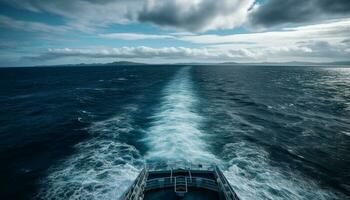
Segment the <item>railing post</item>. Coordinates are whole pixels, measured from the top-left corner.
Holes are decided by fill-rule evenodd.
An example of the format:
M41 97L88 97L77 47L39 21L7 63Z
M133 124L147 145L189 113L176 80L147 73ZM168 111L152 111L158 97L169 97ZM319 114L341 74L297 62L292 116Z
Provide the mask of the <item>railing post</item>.
M171 184L172 182L172 176L173 172L172 174L172 168L170 169L171 171L171 175L170 180L171 178Z

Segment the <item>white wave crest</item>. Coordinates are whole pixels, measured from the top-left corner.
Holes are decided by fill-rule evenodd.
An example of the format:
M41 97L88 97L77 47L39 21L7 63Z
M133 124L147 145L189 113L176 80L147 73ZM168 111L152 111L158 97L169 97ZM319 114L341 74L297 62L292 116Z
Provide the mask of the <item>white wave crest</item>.
M224 148L224 155L230 160L229 163L230 167L224 172L229 181L238 195L242 200L259 199L283 200L288 199L292 200L297 199L313 200L342 199L337 194L327 188L323 188L317 183L309 179L305 178L295 170L288 168L284 168L283 171L277 167L273 167L266 151L253 144L244 142L226 144Z
M81 142L75 146L77 153L65 160L56 167L52 169L50 174L42 182L43 187L36 199L54 199L85 200L83 199L96 200L102 199L107 200L115 200L124 192L138 174L143 162L142 158L138 150L132 145L118 141L119 135L130 134L133 129L132 113L135 112L135 107L130 106L122 114L107 120L94 123L88 130L93 135L91 139Z

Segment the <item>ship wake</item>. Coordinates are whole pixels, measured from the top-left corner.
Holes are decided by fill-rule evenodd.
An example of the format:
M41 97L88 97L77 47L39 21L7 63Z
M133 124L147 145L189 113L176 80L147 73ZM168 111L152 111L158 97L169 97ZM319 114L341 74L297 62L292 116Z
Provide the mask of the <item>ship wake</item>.
M149 161L177 161L193 163L198 162L213 162L217 161L216 157L209 151L205 140L207 137L203 131L201 131L201 125L204 118L195 110L199 103L193 88L190 71L191 67L185 67L180 69L174 77L164 89L160 105L153 116L151 116L152 122L150 127L144 140L148 144L149 148L146 158Z

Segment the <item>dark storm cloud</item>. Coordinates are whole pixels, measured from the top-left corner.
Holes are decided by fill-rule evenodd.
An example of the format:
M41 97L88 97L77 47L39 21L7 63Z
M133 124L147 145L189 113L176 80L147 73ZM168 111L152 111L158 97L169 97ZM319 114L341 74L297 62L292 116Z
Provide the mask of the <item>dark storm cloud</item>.
M140 22L150 22L161 26L165 26L179 28L188 30L193 31L197 31L201 30L206 29L211 26L218 26L220 29L220 26L234 26L234 24L239 24L244 21L245 15L249 8L254 2L250 0L246 1L226 1L210 0L202 1L198 3L192 3L188 1L182 1L165 0L153 6L146 5L137 17ZM230 19L233 24L226 22L220 25L210 25L217 17L226 17Z
M341 43L348 44L350 44L350 39L346 39L341 42Z
M207 3L204 4L195 11L194 12L190 12L185 15L176 7L180 7L174 2L168 2L170 3L163 4L157 8L151 9L145 7L139 16L139 21L144 22L151 22L160 25L170 26L177 27L182 26L186 28L191 30L196 29L205 25L207 18L203 17L201 13L205 12L209 17L218 12L221 9L216 9L215 6L212 10L212 5Z
M254 25L267 27L277 25L289 23L300 23L310 21L315 21L327 18L350 16L350 0L267 0L267 2L258 7L250 16L250 22Z
M218 29L224 29L237 27L241 25L245 22L250 7L254 4L254 0L203 0L199 1L195 0L122 0L115 1L111 0L62 0L58 1L36 0L0 0L14 7L31 11L52 13L56 15L63 16L72 25L77 28L83 28L114 24L125 24L139 22L147 22L161 26L190 31L202 31Z

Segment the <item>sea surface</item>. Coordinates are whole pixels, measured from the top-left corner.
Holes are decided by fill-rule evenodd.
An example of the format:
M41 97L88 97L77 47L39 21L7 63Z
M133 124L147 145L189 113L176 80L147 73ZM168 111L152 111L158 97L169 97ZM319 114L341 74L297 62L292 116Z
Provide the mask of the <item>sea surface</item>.
M242 200L258 199L295 200L350 199L350 68L345 67L275 66L219 66L142 65L136 66L45 67L27 68L0 68L0 200L24 199L63 200L116 200L132 182L145 162L169 162L178 161L195 163L218 164Z

